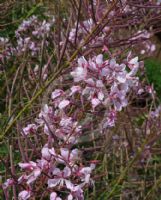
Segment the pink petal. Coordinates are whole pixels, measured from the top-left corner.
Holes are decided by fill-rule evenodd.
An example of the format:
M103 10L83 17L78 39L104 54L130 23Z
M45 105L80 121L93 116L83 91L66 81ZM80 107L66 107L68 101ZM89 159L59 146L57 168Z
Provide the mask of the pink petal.
M62 157L66 160L70 159L69 158L69 150L66 148L62 148L60 149Z
M27 169L31 170L37 166L38 165L34 162L30 161L29 163L19 163L19 166L23 169Z
M57 194L54 192L53 191L50 195L50 200L56 200Z
M67 200L73 200L73 198L72 194L69 194L67 198Z
M100 54L96 57L96 63L100 65L101 64L103 63L103 56L104 55Z
M101 102L104 98L104 94L101 90L98 94L98 98Z
M69 177L71 175L71 171L69 167L66 166L63 171L64 175L64 177Z
M49 148L45 146L44 146L41 151L42 157L45 159L50 160L51 157L51 153L49 152Z
M68 100L64 100L60 102L58 107L60 108L58 109L63 109L67 106L69 105L70 101Z
M58 97L62 95L63 94L63 90L57 89L53 92L52 91L51 99L54 100Z
M59 184L61 180L59 179L55 179L57 178L53 179L48 179L48 187L50 188L55 187Z
M56 155L55 150L53 147L50 149L49 148L49 153L54 156Z
M94 108L100 104L100 100L96 98L93 98L92 101L92 107Z
M31 194L31 192L26 190L25 190L21 192L20 192L18 196L18 199L21 200L26 200L30 198Z
M73 86L71 87L71 91L70 95L76 94L75 93L80 91L81 89L81 87L79 86Z

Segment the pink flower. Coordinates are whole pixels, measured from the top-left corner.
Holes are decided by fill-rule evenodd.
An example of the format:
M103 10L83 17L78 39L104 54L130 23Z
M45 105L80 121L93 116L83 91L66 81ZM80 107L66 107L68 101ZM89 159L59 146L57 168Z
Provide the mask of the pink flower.
M158 118L161 111L161 106L158 106L155 111L151 111L149 114L152 119Z
M103 56L104 55L100 54L96 57L96 65L97 63L100 67L102 65L103 61Z
M93 109L99 105L101 103L99 99L95 98L93 98L91 102L92 104Z
M56 156L56 153L54 147L51 147L53 148L49 149L49 153L53 156Z
M28 185L35 181L41 174L41 172L42 170L38 167L36 168L32 171L32 173L27 176L27 182L26 182Z
M48 147L47 146L46 144L42 149L41 151L42 157L43 158L47 160L50 160L51 158L51 154Z
M69 194L67 198L67 200L73 200L73 195L71 194Z
M70 95L70 96L76 93L79 93L81 91L81 87L79 86L73 86L70 88L71 92L69 95Z
M53 191L50 195L50 200L63 200L59 197L56 196L58 195L54 192Z
M116 117L116 111L114 110L113 110L109 111L109 113L107 114L107 118L105 119L103 124L103 128L113 127L115 125Z
M75 82L79 82L80 81L85 80L85 79L87 75L87 70L86 65L88 64L84 57L82 57L78 59L78 67L74 70L76 71L72 71L71 74L73 77Z
M125 83L126 81L126 73L125 68L126 68L125 64L120 64L122 65L117 64L115 59L111 59L109 63L109 72L108 76L110 80L112 77L115 81L115 79L120 83Z
M71 127L73 123L72 120L72 118L70 117L63 117L60 122L60 126L63 127Z
M71 171L69 167L65 167L62 171L58 168L55 168L52 172L53 176L54 174L54 179L48 179L48 187L50 188L58 186L56 185L63 186L67 179L68 178L70 177L71 173Z
M22 133L21 131L22 135L27 135L33 133L35 133L37 129L37 128L36 124L28 124L27 127L23 128L23 132Z
M36 161L38 162L37 165L41 170L49 170L51 166L51 159L50 161L46 161L48 160L41 158L43 159Z
M91 179L90 178L92 171L95 167L95 164L91 164L90 167L84 167L80 169L79 174L80 172L80 176L82 180L82 182L83 180L85 184L89 184Z
M28 162L30 163L19 163L19 166L23 169L30 171L31 171L31 175L30 173L29 175L25 177L27 181L26 183L29 184L35 181L39 175L40 175L42 170L40 169L41 168L36 165L38 164L32 161Z
M79 159L79 153L78 149L73 149L71 152L69 149L65 148L61 148L60 151L61 151L61 155L59 157L58 161L64 163L66 162L72 165L75 161Z
M53 100L54 100L59 97L63 95L64 94L63 90L57 89L53 92L52 91L51 98Z
M59 103L59 107L58 105L59 109L63 109L67 106L69 105L70 101L68 100L63 100Z
M18 178L18 183L20 184L25 181L26 181L28 177L26 176L28 175L24 174Z
M48 104L45 104L39 115L39 119L36 119L36 122L40 124L41 125L42 125L46 124L47 123L45 122L50 123L54 115L53 108L52 107L47 105Z
M114 106L115 110L120 111L121 111L123 107L127 106L127 100L125 94L125 92L121 90L120 91L116 85L115 85L111 87L110 98L110 99Z
M3 189L7 189L8 187L13 185L14 184L14 180L11 178L9 179L7 179L5 183L2 184Z
M18 196L18 199L21 200L26 200L30 198L31 196L31 192L29 191L25 190L21 192L20 192Z
M71 200L75 199L84 200L83 189L82 191L83 184L77 185L72 184L70 181L66 181L66 185L67 187L71 192L68 196L67 200Z
M131 70L132 71L128 73L128 77L133 76L135 76L138 70L139 66L138 57L136 57L128 61L128 66Z
M35 162L31 161L28 163L19 163L19 166L23 169L32 170L37 167L37 164Z

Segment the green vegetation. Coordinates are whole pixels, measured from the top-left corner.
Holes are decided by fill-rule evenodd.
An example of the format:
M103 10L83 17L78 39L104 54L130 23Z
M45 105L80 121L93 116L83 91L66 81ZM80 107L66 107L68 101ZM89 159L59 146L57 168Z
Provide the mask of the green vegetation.
M153 84L154 88L156 91L159 98L161 99L161 63L155 59L153 58L145 60L145 65L148 81L151 83L149 84Z

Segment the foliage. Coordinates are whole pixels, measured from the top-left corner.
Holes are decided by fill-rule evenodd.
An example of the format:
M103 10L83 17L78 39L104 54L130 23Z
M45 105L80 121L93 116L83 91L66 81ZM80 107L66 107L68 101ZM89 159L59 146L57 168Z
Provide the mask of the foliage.
M156 60L152 59L147 59L149 60L145 60L145 66L147 73L147 77L149 82L154 85L154 89L155 89L159 98L161 98L161 66L160 62L155 59Z

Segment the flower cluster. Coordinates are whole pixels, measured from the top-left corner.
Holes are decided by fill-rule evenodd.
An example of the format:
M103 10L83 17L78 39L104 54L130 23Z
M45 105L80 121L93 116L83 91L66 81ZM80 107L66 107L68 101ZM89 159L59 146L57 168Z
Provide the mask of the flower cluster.
M82 125L79 125L78 115L73 112L69 115L71 106L75 106L81 100L86 103L89 102L91 106L91 112L94 112L97 107L103 106L106 111L103 120L102 130L115 125L116 115L117 112L122 110L123 107L127 106L128 102L127 95L130 89L137 86L138 79L136 76L139 66L138 57L133 58L131 59L129 54L125 64L118 64L115 59L103 60L103 55L101 54L87 61L84 57L78 58L78 65L71 73L75 84L68 90L57 89L52 92L51 97L51 106L45 105L44 106L35 122L22 129L22 136L25 138L39 133L45 134L46 141L41 150L41 154L40 159L23 163L19 163L20 168L26 172L17 180L17 184L26 186L26 190L19 193L19 199L25 200L34 195L34 183L39 180L43 180L43 182L47 184L47 190L51 192L50 199L54 199L54 194L59 199L64 198L64 196L61 192L62 189L67 192L67 199L83 199L83 188L92 183L90 176L92 171L94 168L94 163L86 167L81 163L81 151L74 147L78 142L82 134ZM4 185L5 189L9 186L15 183L8 180Z
M15 32L16 40L17 45L8 44L7 46L8 40L8 38L1 38L1 40L0 42L3 43L5 42L5 46L4 44L5 49L4 51L10 52L10 57L11 55L15 55L17 56L22 55L26 50L30 51L32 56L38 55L36 54L41 52L40 51L42 46L42 40L46 41L45 42L45 46L49 44L48 40L50 36L51 37L49 33L50 33L55 21L54 18L50 20L47 22L46 20L42 21L37 18L36 16L33 16L28 19L23 21ZM5 57L7 56L5 55L4 55Z
M14 63L16 57L16 62L18 62L20 57L20 60L24 54L28 55L28 58L33 59L32 66L32 68L34 68L29 70L29 78L32 80L38 78L40 74L40 66L41 64L34 58L42 54L42 48L47 49L47 46L49 49L52 45L49 40L52 40L53 35L52 31L54 27L54 25L55 19L50 17L48 20L40 20L37 16L33 16L28 19L23 21L15 32L15 40L14 42L10 42L8 38L0 38L0 46L2 46L2 51L0 54L0 66L5 67L6 65L10 65L13 61ZM48 70L48 66L49 65L45 64L42 67L41 77L43 81L47 78Z
M3 184L3 188L7 198L8 194L7 190L9 186L17 185L25 187L25 190L21 191L18 196L20 200L26 200L35 195L35 182L42 181L42 187L48 186L44 189L50 193L50 200L59 199L66 199L70 200L75 199L84 200L83 189L90 185L94 184L91 178L91 171L95 168L95 164L90 164L89 166L85 166L82 162L81 155L81 151L73 146L77 144L78 139L81 135L82 129L78 122L66 115L66 105L65 99L60 99L60 95L62 94L62 90L56 89L52 94L53 106L45 105L39 115L34 124L29 124L22 130L22 134L25 138L37 134L38 131L45 134L47 143L43 146L41 150L40 159L36 159L36 161L20 162L19 167L25 172L18 180L9 179Z
M118 118L118 113L128 106L130 99L130 95L134 93L138 96L147 91L154 97L152 87L142 88L137 75L138 71L141 66L138 58L129 53L126 58L126 53L121 55L130 44L132 48L138 47L140 55L150 55L154 52L156 47L150 40L152 34L144 29L140 30L133 34L135 30L131 30L129 39L125 37L125 28L130 24L135 25L135 20L134 16L136 12L135 6L130 6L126 0L122 1L122 5L118 5L99 23L105 11L105 2L94 1L88 7L89 16L87 17L78 19L74 24L73 28L69 31L69 38L64 37L63 31L53 37L57 30L52 33L53 27L56 25L55 18L48 20L41 21L35 15L23 21L15 33L16 45L10 44L8 39L0 38L0 45L4 47L4 51L0 55L0 61L3 66L11 57L22 60L22 55L31 61L29 64L31 71L28 68L29 74L29 81L37 78L33 85L36 83L36 88L40 87L38 79L45 81L48 77L49 71L53 60L58 60L58 64L62 64L63 58L66 62L70 56L72 46L84 43L87 35L91 36L81 49L77 48L81 56L69 64L69 69L64 69L63 73L57 79L57 86L53 84L56 89L52 92L49 102L43 104L41 111L37 116L35 120L30 122L24 128L20 129L22 143L26 145L27 149L24 154L23 161L19 162L17 167L21 170L21 174L19 178L15 175L2 184L3 191L6 199L10 199L10 187L17 187L18 195L18 200L26 200L32 198L56 200L84 200L84 193L86 189L94 184L92 173L95 168L95 162L84 158L82 149L79 145L87 134L104 133L106 130L111 131L111 127L114 127ZM157 109L149 114L149 120L145 127L151 129L154 120L158 120L158 128L160 124L159 117L161 110L159 106ZM50 47L53 47L58 42L53 42L53 38L59 38L58 45L60 50L54 49L52 56L50 56ZM123 19L131 12L129 20L125 25ZM150 150L148 145L144 157L150 155ZM125 140L120 146L128 147L129 143ZM112 137L115 142L119 140L119 136L113 135ZM62 45L66 38L67 44L61 49ZM75 53L70 57L74 59ZM95 11L95 16L91 13ZM63 26L66 27L65 20ZM97 25L97 29L92 32ZM121 27L117 33L118 27ZM139 41L140 45L136 45ZM59 84L59 81L64 84Z
M123 107L127 106L128 102L127 95L130 89L135 88L138 84L138 77L135 76L139 68L138 56L132 59L128 58L125 65L124 63L118 64L115 59L103 60L103 55L101 54L94 57L88 61L83 57L78 60L78 66L71 73L74 79L74 82L78 84L79 82L79 87L81 87L81 91L80 89L82 97L86 98L91 104L94 111L99 105L104 106L108 110L109 114L113 119L116 118L111 116L115 115L113 111L121 111ZM111 126L111 121L109 121L109 126Z
M47 39L48 39L50 35L49 34L53 25L54 25L55 20L53 19L49 22L48 22L45 20L41 22L36 16L32 16L32 17L26 20L24 20L15 33L18 45L16 49L19 55L20 54L21 54L27 50L31 51L31 55L33 56L38 54L39 53L40 53L42 45L41 43L43 43L40 41L44 40L46 46L47 44L47 47L49 43Z
M54 147L50 147L47 143L41 150L41 159L35 162L31 161L27 163L19 163L20 168L27 172L21 176L18 180L18 184L22 184L27 183L27 188L19 193L19 199L27 199L33 195L32 189L34 189L33 184L38 178L47 184L47 191L50 192L50 199L53 200L55 196L60 199L83 199L83 188L88 185L93 183L90 177L91 173L94 168L94 164L92 164L88 167L84 167L83 165L78 165L79 160L80 158L78 149L74 149L70 150L67 148L62 148L55 150ZM60 193L62 190L67 193L67 196ZM58 196L59 193L59 198Z
M78 28L73 28L71 30L69 34L69 40L74 43L75 42L76 32L77 30L77 37L79 38L77 38L79 42L83 43L84 39L83 41L84 35L86 35L91 32L92 29L94 24L92 19L91 18L89 19L82 22L80 22L82 23L78 25ZM76 27L76 23L75 26Z
M144 30L140 30L135 34L134 34L133 38L132 36L130 40L133 41L139 41L139 45L138 43L136 49L139 49L140 50L140 54L148 56L146 55L153 55L154 51L155 53L156 47L156 45L149 39L154 35L149 32L150 31Z

